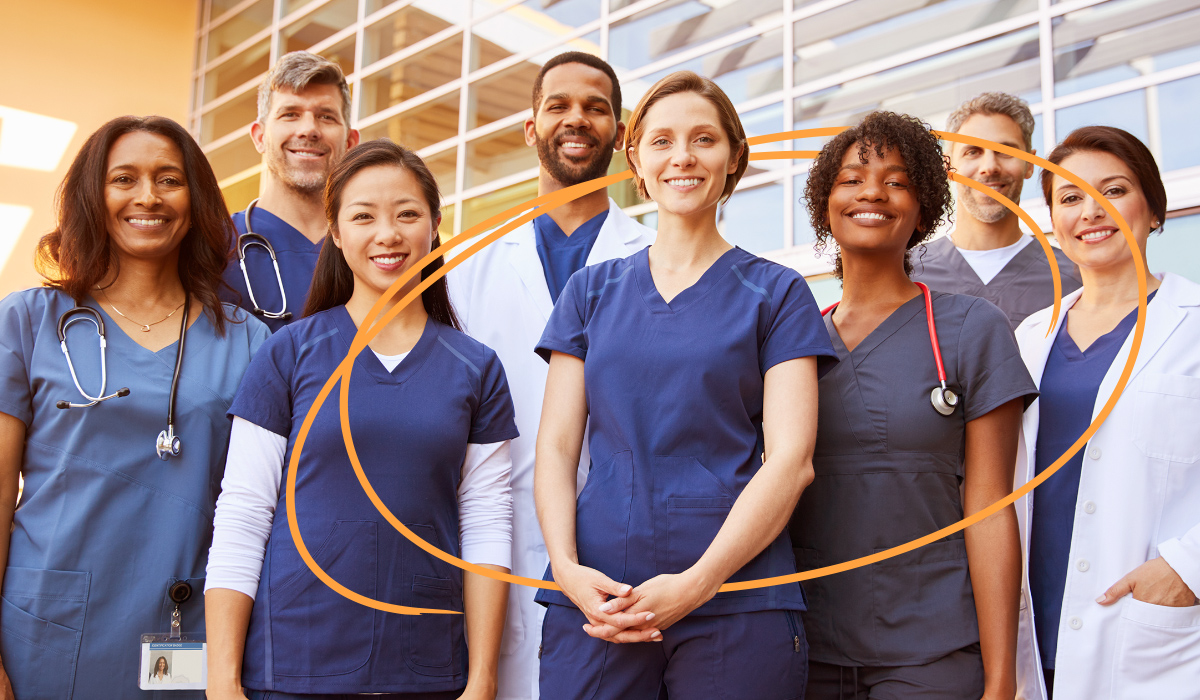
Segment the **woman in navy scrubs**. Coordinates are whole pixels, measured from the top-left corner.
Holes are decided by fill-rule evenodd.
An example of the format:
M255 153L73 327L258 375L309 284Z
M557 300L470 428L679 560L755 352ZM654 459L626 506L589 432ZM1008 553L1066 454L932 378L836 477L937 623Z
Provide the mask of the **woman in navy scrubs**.
M805 197L819 242L835 241L844 298L823 320L841 362L820 380L818 433L814 459L816 478L801 500L790 527L799 568L809 570L840 563L900 545L954 523L1010 493L1021 411L1037 395L1004 314L988 301L968 296L926 292L910 280L909 252L935 230L951 208L951 196L939 142L926 126L911 117L877 111L827 144L811 168ZM1018 595L1021 566L1015 514L1010 507L965 531L880 563L804 583L810 605L804 619L812 647L808 698L1013 698ZM943 392L929 325L934 325L949 394ZM946 402L939 411L933 404L931 389Z
M369 501L350 466L342 437L337 400L326 400L309 432L298 467L295 497L296 523L319 567L360 595L405 606L463 611L471 645L467 661L463 615L400 615L381 612L342 597L316 578L300 558L290 533L282 481L300 428L318 392L350 348L352 338L384 291L434 246L440 219L438 186L424 163L411 152L382 139L357 146L336 168L325 193L329 229L303 319L280 330L254 359L229 413L236 417L209 567L210 698L264 698L325 698L343 694L374 693L399 700L489 699L493 697L508 585L461 571L424 553L388 524ZM408 306L356 358L350 389L349 420L364 473L389 509L421 538L447 552L500 571L510 567L511 529L508 441L518 434L504 372L494 352L460 332L442 279Z
M794 699L804 686L807 647L798 614L805 606L798 584L717 594L722 583L794 573L795 569L785 525L800 494L811 480L818 358L833 355L811 293L799 273L731 246L716 229L716 211L748 166L745 133L728 97L712 82L689 72L676 72L659 81L635 108L626 141L640 194L659 202L657 243L631 257L591 266L574 274L560 298L537 349L551 363L537 447L535 497L551 563L548 573L563 591L540 591L538 601L549 605L544 623L540 686L543 698L655 700L664 688L673 698ZM576 503L576 466L588 421L592 468Z

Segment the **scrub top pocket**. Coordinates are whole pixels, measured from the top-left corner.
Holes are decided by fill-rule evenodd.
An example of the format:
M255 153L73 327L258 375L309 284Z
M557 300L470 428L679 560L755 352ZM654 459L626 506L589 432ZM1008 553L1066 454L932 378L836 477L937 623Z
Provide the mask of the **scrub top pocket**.
M906 649L915 656L938 654L946 644L959 644L959 649L979 641L975 605L970 584L965 540L960 538L932 543L915 550L869 566L873 604L874 631L878 647L888 649ZM912 634L912 629L919 629L922 624L936 624L939 634L932 638ZM888 548L875 548L876 554ZM926 646L930 641L937 646Z
M90 574L83 572L42 570L9 566L5 574L3 595L0 604L0 656L14 685L22 689L21 699L37 700L43 698L57 700L70 698L72 694L89 592Z
M422 614L404 616L404 628L406 651L405 658L410 669L419 674L433 676L451 676L460 672L465 664L455 663L455 652L463 638L462 625L463 615ZM413 607L447 610L454 610L462 606L454 604L456 596L452 580L415 575L411 586Z
M1112 674L1113 682L1113 697L1158 699L1183 697L1195 691L1197 680L1200 676L1200 605L1180 608L1153 605L1128 596L1121 604L1122 608Z
M663 509L663 516L655 524L658 573L663 574L677 574L693 566L708 548L727 518L735 498L721 482L693 456L655 456L653 460L655 507Z

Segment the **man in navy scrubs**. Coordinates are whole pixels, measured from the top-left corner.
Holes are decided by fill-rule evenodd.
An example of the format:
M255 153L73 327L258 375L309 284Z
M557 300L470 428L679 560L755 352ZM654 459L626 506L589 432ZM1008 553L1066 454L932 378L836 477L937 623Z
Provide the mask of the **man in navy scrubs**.
M264 237L273 248L279 271L278 280L270 253L260 245L244 246L248 239L242 239L238 245L245 250L246 275L242 271L236 251L223 277L238 294L227 299L258 315L273 331L301 317L315 266L327 230L322 194L330 172L347 150L358 144L359 133L350 127L350 92L339 65L309 52L299 51L283 55L267 75L258 92L258 117L251 127L250 137L264 161L259 197L251 207L232 216L238 234L253 233ZM280 278L287 304L280 294ZM246 278L252 286L253 296L247 288Z
M958 183L955 228L951 235L926 244L924 252L914 255L914 279L938 291L966 294L987 299L1004 311L1014 329L1029 314L1054 304L1053 283L1047 256L1035 238L1022 232L1020 219L999 202L967 186ZM1031 147L1035 121L1026 101L1007 93L984 93L960 105L947 119L947 131L994 141L1032 154L1037 152ZM1023 182L1034 174L1034 166L1016 157L970 144L949 142L950 165L959 174L989 186L1019 205ZM1061 254L1056 254L1064 296L1082 285L1076 266Z
M534 351L560 293L573 273L585 266L631 255L652 243L655 232L631 219L602 189L541 215L475 254L448 274L452 302L468 334L496 351L504 367L512 393L520 436L512 441L513 543L513 574L540 579L546 571L548 557L533 503L534 452L547 376L547 365ZM569 52L551 58L543 66L532 87L533 114L525 123L525 141L539 155L538 195L543 195L606 175L616 147L623 142L620 87L612 67L589 53ZM534 601L534 588L512 587L499 671L499 700L535 700L538 696L538 663L544 608ZM591 463L585 443L580 463L581 482Z

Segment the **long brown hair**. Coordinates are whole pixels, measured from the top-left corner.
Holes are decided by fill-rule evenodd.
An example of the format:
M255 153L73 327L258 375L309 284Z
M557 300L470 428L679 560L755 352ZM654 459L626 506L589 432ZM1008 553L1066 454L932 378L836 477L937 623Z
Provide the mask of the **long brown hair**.
M125 134L140 131L161 135L174 143L183 155L183 169L190 198L190 228L180 243L178 272L184 291L202 303L218 334L223 335L227 317L218 293L233 241L234 229L216 178L203 152L185 129L171 119L159 116L123 116L109 121L88 138L76 156L56 194L57 227L39 240L34 266L44 278L46 286L63 290L79 304L113 268L119 273L119 262L107 228L108 213L104 186L109 152L117 139Z
M307 316L347 303L352 294L354 283L353 274L341 250L333 243L333 232L337 230L337 221L345 187L354 176L366 168L387 165L412 172L419 184L434 221L440 216L440 194L436 180L422 159L413 152L386 139L363 142L347 152L332 173L326 185L324 199L328 230L319 255L303 315ZM422 293L422 301L427 313L437 321L458 330L463 330L450 301L446 281L443 276ZM421 270L421 280L425 279L443 265L443 258L439 255L433 263ZM431 231L434 249L440 244L434 227Z

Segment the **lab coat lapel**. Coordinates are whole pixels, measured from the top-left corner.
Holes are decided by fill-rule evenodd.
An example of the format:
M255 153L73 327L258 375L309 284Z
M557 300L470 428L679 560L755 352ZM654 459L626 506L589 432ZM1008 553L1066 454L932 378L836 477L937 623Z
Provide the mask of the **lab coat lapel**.
M1049 355L1053 347L1058 332L1066 321L1066 314L1082 294L1082 288L1064 297L1060 306L1059 315L1053 331L1048 333L1050 326L1050 315L1049 310L1021 331L1021 353L1035 385L1040 386ZM1017 474L1019 483L1023 483L1033 478L1035 466L1034 457L1040 415L1039 402L1035 401L1024 413L1022 429L1022 437L1024 442L1025 474Z
M541 261L537 251L533 223L529 222L513 231L505 240L510 249L509 261L522 281L529 301L545 321L549 319L553 306Z
M621 259L629 256L637 250L630 250L630 245L638 239L638 232L631 219L614 202L610 197L608 214L603 223L586 261L586 266L613 259Z

